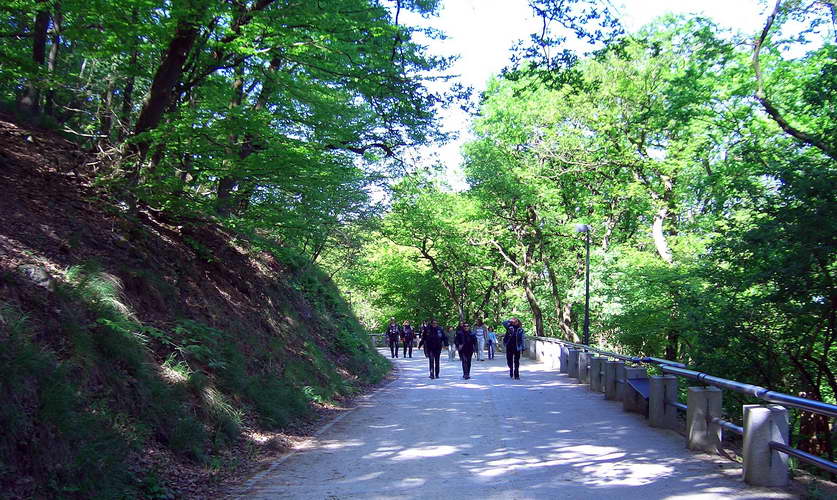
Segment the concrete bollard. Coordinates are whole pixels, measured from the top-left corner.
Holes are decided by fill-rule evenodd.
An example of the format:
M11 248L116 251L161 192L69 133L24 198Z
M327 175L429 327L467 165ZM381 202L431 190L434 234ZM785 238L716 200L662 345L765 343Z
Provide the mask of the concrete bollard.
M599 393L603 392L603 372L604 363L607 358L602 356L593 356L590 361L590 390Z
M676 430L678 423L678 409L669 403L677 401L677 377L670 375L652 376L650 380L649 411L649 425L653 427L665 428L669 429Z
M559 371L561 373L567 373L568 369L568 356L569 350L566 345L562 344L561 343L560 348L559 360L560 358Z
M616 401L623 401L626 390L625 375L625 371L627 368L624 362L619 362L616 366Z
M583 351L579 353L578 362L578 370L579 374L578 379L580 383L585 385L589 383L589 362L591 355L589 352Z
M715 387L689 387L687 399L687 416L686 420L687 444L688 449L717 453L720 448L722 429L720 425L712 422L713 417L721 418L722 402L722 390Z
M789 433L787 409L779 405L743 405L744 426L743 459L743 473L744 479L749 485L772 487L785 486L788 482L788 455L771 449L768 444L773 441L783 444L789 444Z
M617 365L621 362L615 361L604 361L604 375L603 388L605 395L605 399L610 400L617 400L617 386L616 379Z
M579 374L579 355L582 350L576 349L569 349L568 356L568 373L569 377L574 378L578 378Z
M647 413L646 401L643 396L633 389L628 383L628 379L648 379L647 369L640 367L624 367L624 383L622 384L623 390L622 396L623 410L630 412Z

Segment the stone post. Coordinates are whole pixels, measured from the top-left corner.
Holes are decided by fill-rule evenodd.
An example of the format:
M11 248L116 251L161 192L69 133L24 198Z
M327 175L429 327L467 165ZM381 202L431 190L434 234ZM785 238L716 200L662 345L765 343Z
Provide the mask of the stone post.
M568 356L568 373L569 377L578 379L579 375L579 353L582 351L578 349L569 349Z
M626 391L625 373L627 368L624 362L619 362L616 366L616 401L623 401L625 396Z
M617 361L605 361L604 368L605 373L603 386L604 386L605 399L610 400L617 400L617 384L616 380L617 374L617 365L622 364L624 367L624 363Z
M563 344L560 344L560 356L559 373L567 373L568 369L568 358L569 350L567 346Z
M547 347L548 349L548 355L550 367L554 369L559 367L559 349L560 345L555 343L549 343Z
M650 381L649 410L649 425L653 427L658 427L676 430L678 423L678 409L669 403L677 401L677 377L670 375L663 376L651 376Z
M590 390L599 393L603 392L603 375L602 373L605 362L607 358L602 356L595 356L591 358L590 365Z
M578 379L580 383L585 385L589 383L589 362L591 355L589 352L583 351L579 353L578 360L578 370L579 374Z
M687 434L687 445L688 449L717 453L720 447L722 432L721 425L712 422L713 417L721 418L722 402L722 390L716 387L688 387L686 428Z
M642 395L633 389L628 383L628 379L648 379L647 369L640 367L624 367L623 397L622 401L624 411L635 412L646 414L646 402Z
M769 442L773 441L783 444L789 444L789 433L787 409L779 405L743 405L744 425L743 460L743 473L745 482L754 486L777 487L786 485L788 481L788 455L769 448Z

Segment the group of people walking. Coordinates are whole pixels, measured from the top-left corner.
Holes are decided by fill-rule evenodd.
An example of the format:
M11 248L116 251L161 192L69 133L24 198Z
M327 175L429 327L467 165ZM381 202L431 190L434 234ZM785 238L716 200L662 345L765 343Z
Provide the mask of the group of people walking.
M483 355L487 348L488 360L494 360L497 344L497 337L492 327L488 326L480 319L473 325L462 321L456 329L451 342L445 329L436 320L424 321L417 331L405 320L400 326L392 317L385 332L392 358L399 358L399 343L403 345L403 357L412 357L413 342L419 337L418 348L423 348L425 356L429 361L430 379L439 378L442 347L449 348L450 360L458 354L462 365L463 379L470 379L471 364L475 356L478 361L485 361ZM506 355L510 378L519 379L519 369L520 355L525 349L525 332L518 318L514 317L502 322L506 331L502 341Z

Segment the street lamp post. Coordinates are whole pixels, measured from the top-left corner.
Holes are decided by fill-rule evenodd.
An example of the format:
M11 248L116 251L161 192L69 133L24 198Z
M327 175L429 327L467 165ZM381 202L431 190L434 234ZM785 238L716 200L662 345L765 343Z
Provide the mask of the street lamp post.
M590 341L589 326L590 322L589 313L589 289L590 257L590 232L592 228L586 224L577 224L575 228L577 232L586 234L586 243L585 288L585 303L584 316L583 339L583 344L588 346Z

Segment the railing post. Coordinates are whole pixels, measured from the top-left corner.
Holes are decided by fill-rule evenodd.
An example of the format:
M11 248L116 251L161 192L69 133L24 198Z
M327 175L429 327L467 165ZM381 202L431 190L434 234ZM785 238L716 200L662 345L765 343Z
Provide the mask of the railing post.
M579 378L579 355L582 351L578 349L569 349L568 358L568 373L569 377L574 378Z
M711 421L714 417L720 418L722 406L722 390L716 387L689 387L687 403L687 448L694 450L700 450L713 453L717 453L720 447L722 429L720 425Z
M627 391L626 384L626 379L625 372L627 368L624 362L618 361L615 369L616 375L616 401L623 401Z
M628 385L628 379L644 378L648 378L647 369L642 367L626 367L624 370L624 380L622 392L623 398L623 410L637 412L645 414L644 398Z
M559 358L559 345L554 343L544 343L544 351L546 356L549 360L549 364L550 368L558 368L560 363Z
M605 373L604 378L604 387L605 399L610 400L617 400L617 389L616 376L618 361L604 361L604 368Z
M578 360L578 379L580 383L585 385L589 383L589 362L591 355L589 352L583 351L579 353Z
M783 444L789 444L788 439L789 434L787 409L779 405L743 405L744 430L743 453L743 473L745 482L751 485L773 487L786 485L788 481L788 455L771 449L769 443L773 441Z
M654 376L650 377L649 412L649 425L653 427L665 428L674 430L677 426L677 408L669 403L677 401L677 377L670 375Z
M560 344L560 356L559 373L567 373L568 369L568 358L569 350L567 346L563 344Z
M590 365L590 390L599 393L603 392L603 376L602 372L604 363L607 358L602 356L595 356L591 358Z

